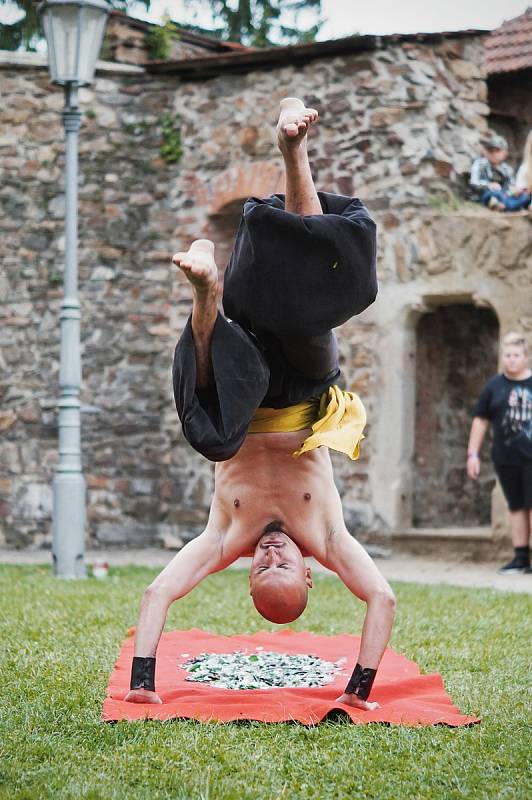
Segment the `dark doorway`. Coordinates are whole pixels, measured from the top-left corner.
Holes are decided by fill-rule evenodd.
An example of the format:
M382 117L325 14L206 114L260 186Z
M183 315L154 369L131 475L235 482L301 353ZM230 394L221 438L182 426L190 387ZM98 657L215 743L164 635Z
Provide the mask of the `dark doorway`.
M483 385L497 370L499 327L497 318L493 310L470 305L449 305L440 307L420 318L417 328L415 454L414 467L413 520L414 527L471 527L489 525L494 474L490 459L491 435L483 443L481 477L475 482L468 479L465 470L468 437L472 418L471 411Z
M490 76L488 83L488 103L490 110L488 121L490 128L506 137L509 145L510 155L510 161L514 163L517 168L520 164L526 139L532 125L532 93L530 89L530 76L520 78L519 73L511 72L512 73Z

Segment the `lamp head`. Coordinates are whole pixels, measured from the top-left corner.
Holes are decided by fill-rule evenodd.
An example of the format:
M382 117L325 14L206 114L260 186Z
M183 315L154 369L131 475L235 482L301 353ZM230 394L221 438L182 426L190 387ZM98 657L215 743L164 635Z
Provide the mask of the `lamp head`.
M101 48L108 14L111 6L105 0L44 0L38 7L48 45L50 77L52 82L62 85L73 83L79 86L88 85L93 81L97 58Z

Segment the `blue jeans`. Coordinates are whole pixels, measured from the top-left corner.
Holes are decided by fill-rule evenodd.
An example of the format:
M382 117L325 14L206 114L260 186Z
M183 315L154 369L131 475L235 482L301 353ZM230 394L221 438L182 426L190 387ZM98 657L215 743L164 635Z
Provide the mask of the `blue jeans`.
M516 211L525 209L530 205L531 199L531 195L526 193L516 196L510 195L503 190L486 190L481 197L481 203L486 206L488 205L490 198L495 197L499 202L503 203L505 211Z

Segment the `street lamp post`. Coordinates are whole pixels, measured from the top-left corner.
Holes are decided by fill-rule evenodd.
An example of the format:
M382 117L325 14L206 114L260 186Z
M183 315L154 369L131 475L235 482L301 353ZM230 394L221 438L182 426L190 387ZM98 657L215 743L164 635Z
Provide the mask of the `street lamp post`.
M78 87L92 83L97 59L102 43L109 6L105 0L45 0L38 7L48 45L50 78L52 82L64 86L65 98L63 116L66 144L65 175L65 252L64 291L60 315L60 335L59 460L53 484L53 558L55 576L63 578L80 578L85 576L84 549L86 506L86 487L82 472L80 437L80 394L81 372L80 343L80 307L78 297L78 275L77 254L78 232L78 136L81 118L78 102Z

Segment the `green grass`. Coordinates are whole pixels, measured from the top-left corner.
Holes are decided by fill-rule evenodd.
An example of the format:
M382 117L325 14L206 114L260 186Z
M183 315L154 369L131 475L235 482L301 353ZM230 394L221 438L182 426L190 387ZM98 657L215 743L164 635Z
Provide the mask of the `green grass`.
M45 567L4 567L0 567L0 673L0 798L149 799L195 800L252 799L405 798L531 798L529 703L526 693L530 675L530 596L435 586L397 584L398 616L391 645L419 663L424 672L441 671L452 698L463 712L483 716L483 723L469 728L405 728L378 724L356 726L344 721L323 723L311 729L297 724L202 724L192 721L101 724L100 715L108 676L128 627L135 623L141 594L154 572L136 567L112 570L108 581L58 582ZM258 631L268 626L253 612L246 590L247 576L241 571L215 575L171 609L167 628L199 627L226 634ZM324 634L360 631L363 609L336 579L318 574L307 612L292 628Z

